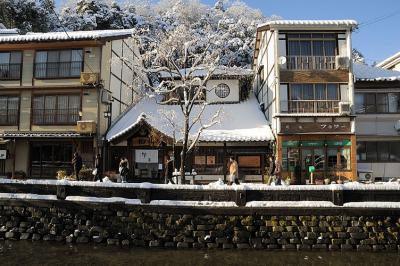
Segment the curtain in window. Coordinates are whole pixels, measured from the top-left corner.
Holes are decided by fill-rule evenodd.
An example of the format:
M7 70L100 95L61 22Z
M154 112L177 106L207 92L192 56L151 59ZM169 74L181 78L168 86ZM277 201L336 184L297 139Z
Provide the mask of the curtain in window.
M71 50L62 50L60 51L59 64L59 76L61 77L66 76L70 76L71 70Z
M399 106L400 98L400 94L398 93L389 93L388 96L388 111L391 113L395 113L400 112L400 104Z
M79 120L80 101L80 96L76 95L73 95L69 96L69 107L68 105L69 111L69 121L71 122L75 122Z
M10 53L0 53L0 64L2 65L7 64L7 66L10 62Z
M336 84L327 84L327 99L330 100L339 100L338 87L338 85Z
M40 124L44 123L44 96L35 96L33 99L33 123L36 124Z
M336 52L336 41L332 40L331 41L325 40L324 43L325 56L335 56Z
M46 96L45 99L45 123L48 124L54 124L56 120L55 114L56 112L56 96Z
M315 87L315 99L318 100L326 100L327 95L326 92L326 88L325 84L316 84Z
M300 41L300 51L302 56L310 56L312 55L311 42L312 41Z
M0 97L0 124L4 124L3 125L7 123L7 98L6 96L4 97Z
M324 42L322 41L313 41L313 55L316 56L323 56L324 54Z
M302 98L302 91L301 93L302 89L302 85L300 84L292 84L290 87L290 99L293 100L301 100Z
M83 53L83 51L81 50L72 50L71 53L71 68L70 70L71 76L79 76L82 69Z
M45 51L40 51L36 53L36 57L35 72L35 76L39 78L46 77L46 68L47 56L47 52Z
M376 95L376 102L377 112L380 113L385 113L389 111L387 109L388 105L388 95L386 94L380 93Z
M289 39L288 44L288 55L291 56L299 56L300 54L300 50L299 41L290 41Z
M303 84L303 96L302 94L303 98L301 99L306 100L313 100L314 98L314 94L313 85L311 84Z
M350 170L351 168L351 156L350 149L346 148L341 148L340 151L340 163L341 169Z
M355 103L356 113L365 113L365 107L364 96L365 95L357 93L359 94L355 94Z
M68 96L58 96L57 103L57 122L60 123L67 123L68 121Z

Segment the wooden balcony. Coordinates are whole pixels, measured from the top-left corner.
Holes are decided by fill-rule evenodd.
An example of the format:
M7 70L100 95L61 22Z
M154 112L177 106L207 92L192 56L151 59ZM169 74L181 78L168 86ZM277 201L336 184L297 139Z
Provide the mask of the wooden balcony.
M0 80L19 80L21 76L21 64L17 63L18 64L0 64Z
M65 109L38 109L34 108L32 111L32 124L37 125L75 125L80 118L79 112L81 111L77 108Z
M286 64L284 64L287 70L335 70L336 68L336 56L286 56Z
M289 101L281 101L281 113L339 113L339 100L291 100Z

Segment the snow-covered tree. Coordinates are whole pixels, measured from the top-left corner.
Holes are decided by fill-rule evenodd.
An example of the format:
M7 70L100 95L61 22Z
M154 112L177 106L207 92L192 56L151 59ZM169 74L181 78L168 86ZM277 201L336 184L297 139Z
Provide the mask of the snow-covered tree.
M183 183L185 180L185 172L188 155L196 146L203 131L219 122L220 110L216 112L210 117L202 117L208 105L205 98L206 85L213 74L219 59L219 55L213 52L213 39L207 39L208 46L200 53L196 52L198 39L194 36L186 25L181 25L172 31L168 32L161 32L157 39L162 40L156 47L157 51L155 56L150 50L144 53L143 58L146 62L146 67L138 66L134 66L139 72L134 77L145 83L145 89L141 90L145 92L146 97L150 97L156 100L158 104L166 105L171 104L179 105L179 109L182 113L183 121L179 121L179 125L174 122L169 121L169 125L174 127L173 131L179 130L179 136L176 140L181 148L180 159L180 175ZM159 82L151 83L148 82L142 77L149 75L161 77ZM171 118L172 114L160 114Z
M353 62L355 62L365 64L365 59L363 54L355 48L353 48L352 51L352 58Z
M0 0L0 22L4 24L7 28L17 28L23 33L30 31L40 32L44 32L48 31L52 29L54 24L57 24L57 18L54 12L55 5L53 0Z

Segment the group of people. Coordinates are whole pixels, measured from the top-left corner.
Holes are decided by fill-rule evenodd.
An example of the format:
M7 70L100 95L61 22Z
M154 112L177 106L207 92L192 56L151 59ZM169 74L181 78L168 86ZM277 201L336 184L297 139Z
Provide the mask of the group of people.
M98 181L102 182L103 180L102 175L103 177L103 162L102 158L100 154L96 154L95 160L94 169L92 173L94 182ZM129 175L129 163L127 158L123 156L120 160L119 165L119 178L120 178L119 182L126 183ZM81 181L82 180L80 175L83 165L82 157L81 157L77 151L73 155L72 162L71 162L75 176L77 181Z

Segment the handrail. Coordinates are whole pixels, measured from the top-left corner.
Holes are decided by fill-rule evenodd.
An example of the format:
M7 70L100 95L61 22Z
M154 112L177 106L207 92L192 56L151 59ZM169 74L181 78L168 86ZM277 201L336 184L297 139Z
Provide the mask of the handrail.
M336 67L336 56L286 56L286 68L290 70L334 70Z
M291 100L287 101L281 101L281 106L285 107L286 105L286 108L281 108L287 110L281 110L281 112L296 113L339 113L339 104L340 100Z

